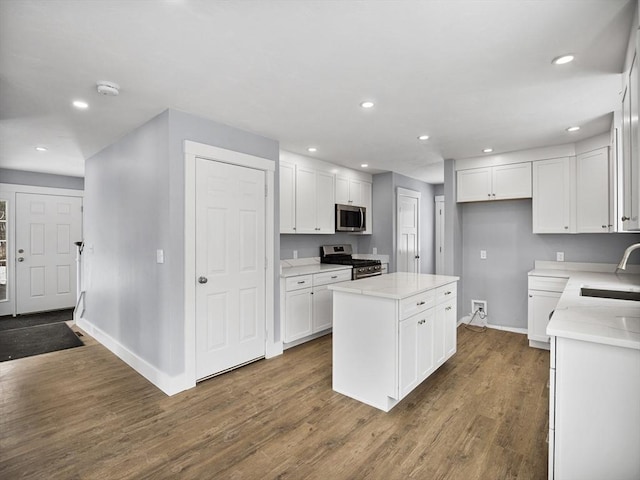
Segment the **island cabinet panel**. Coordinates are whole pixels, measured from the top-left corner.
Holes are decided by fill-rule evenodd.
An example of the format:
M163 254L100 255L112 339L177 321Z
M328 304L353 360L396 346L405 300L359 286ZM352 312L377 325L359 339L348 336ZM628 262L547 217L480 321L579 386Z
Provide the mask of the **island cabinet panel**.
M333 390L387 412L405 397L456 352L456 328L457 324L456 299L456 277L400 273L391 274L329 287L334 292L333 359ZM407 288L397 288L405 283Z

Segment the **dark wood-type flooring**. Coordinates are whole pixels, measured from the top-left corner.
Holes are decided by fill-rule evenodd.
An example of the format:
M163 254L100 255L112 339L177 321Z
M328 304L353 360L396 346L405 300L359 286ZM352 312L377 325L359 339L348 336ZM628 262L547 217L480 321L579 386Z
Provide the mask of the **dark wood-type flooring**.
M169 398L86 334L84 347L0 363L0 479L323 479L545 479L547 474L548 387L549 353L528 347L526 336L495 330L478 333L458 328L458 353L388 414L331 391L331 335L286 351L283 356L258 362L199 384L195 388Z

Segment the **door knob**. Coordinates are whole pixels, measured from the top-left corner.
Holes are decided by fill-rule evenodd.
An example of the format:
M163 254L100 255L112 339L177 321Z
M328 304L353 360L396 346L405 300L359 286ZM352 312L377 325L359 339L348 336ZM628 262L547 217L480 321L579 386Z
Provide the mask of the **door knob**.
M17 260L19 262L23 262L24 260L24 258L22 257L18 257Z
M24 249L19 249L18 252L20 254L24 253Z
M204 276L200 276L198 279L198 282L201 284L206 284L208 282L208 278Z

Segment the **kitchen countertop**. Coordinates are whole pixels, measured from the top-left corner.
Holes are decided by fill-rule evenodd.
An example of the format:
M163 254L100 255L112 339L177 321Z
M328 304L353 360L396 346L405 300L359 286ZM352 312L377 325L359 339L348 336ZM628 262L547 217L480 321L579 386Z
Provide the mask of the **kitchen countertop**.
M410 296L459 280L460 277L439 275L420 274L400 272L390 274L361 279L350 282L329 285L329 289L336 291L350 293L401 300Z
M287 267L282 267L280 277L285 278L302 275L312 274L352 269L352 267L348 265L314 263L312 264L302 265Z
M583 286L615 290L640 291L640 275L627 273L620 274L599 272L573 271L566 271L559 275L557 270L546 272L546 276L561 276L569 279L547 328L547 335L636 349L640 349L640 301L585 297L580 295L580 290ZM536 269L535 275L545 276L545 271Z

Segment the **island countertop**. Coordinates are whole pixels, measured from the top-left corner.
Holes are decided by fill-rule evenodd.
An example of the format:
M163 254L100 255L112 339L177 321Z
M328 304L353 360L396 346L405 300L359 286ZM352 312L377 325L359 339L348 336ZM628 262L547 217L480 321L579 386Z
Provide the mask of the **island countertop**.
M404 272L397 272L395 273L381 275L343 283L329 285L329 289L336 291L350 293L400 300L422 292L436 288L459 280L459 277L452 276L410 273Z

